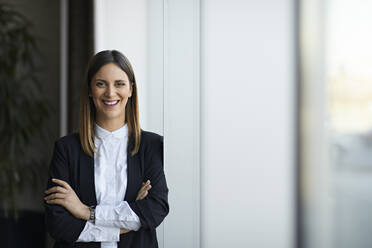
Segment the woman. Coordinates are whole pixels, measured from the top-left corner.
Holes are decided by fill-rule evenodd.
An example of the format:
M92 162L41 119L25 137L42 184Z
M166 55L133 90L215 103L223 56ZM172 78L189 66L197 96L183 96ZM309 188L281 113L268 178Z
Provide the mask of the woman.
M48 181L45 200L47 230L56 241L54 247L116 247L120 248L129 247L158 247L155 228L160 224L169 212L168 197L168 190L163 169L163 137L157 134L141 130L139 122L137 92L136 82L133 70L127 58L117 50L99 52L89 62L85 83L83 81L80 108L79 131L61 138L55 142L54 152L50 166L50 177Z

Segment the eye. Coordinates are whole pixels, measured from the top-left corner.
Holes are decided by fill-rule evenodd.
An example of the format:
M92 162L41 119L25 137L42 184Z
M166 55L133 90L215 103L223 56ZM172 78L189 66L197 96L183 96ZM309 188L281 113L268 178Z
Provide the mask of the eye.
M126 84L127 83L123 81L120 81L116 82L116 85L119 86L125 86Z
M104 87L105 85L103 82L99 81L97 81L96 84L97 87Z

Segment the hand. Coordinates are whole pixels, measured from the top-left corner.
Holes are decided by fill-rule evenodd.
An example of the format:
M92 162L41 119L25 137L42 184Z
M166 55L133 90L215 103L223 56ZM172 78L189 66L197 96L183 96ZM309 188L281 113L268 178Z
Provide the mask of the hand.
M120 234L124 234L130 232L131 230L126 229L122 228L120 230Z
M140 200L144 199L147 195L148 194L148 190L150 190L152 186L150 184L150 180L147 180L146 183L142 183L142 186L138 193L136 200ZM124 234L129 232L133 230L124 229L126 228L121 228L120 230L120 234Z
M152 186L151 187L150 180L147 180L145 184L144 182L141 188L138 193L136 200L140 200L144 199L147 195L148 194L148 190L150 190Z
M83 204L69 184L64 181L57 179L52 179L53 182L59 185L52 187L45 191L45 194L50 194L43 199L49 204L55 204L63 206L66 209L75 217L80 219L89 220L90 214L89 207Z

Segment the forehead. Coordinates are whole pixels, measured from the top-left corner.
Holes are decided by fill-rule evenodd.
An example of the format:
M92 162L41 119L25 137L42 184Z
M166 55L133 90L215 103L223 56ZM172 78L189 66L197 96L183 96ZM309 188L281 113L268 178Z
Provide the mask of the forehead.
M128 76L127 75L120 67L113 63L109 63L101 67L93 77L93 81L95 79L102 79L110 81L111 80L128 80Z

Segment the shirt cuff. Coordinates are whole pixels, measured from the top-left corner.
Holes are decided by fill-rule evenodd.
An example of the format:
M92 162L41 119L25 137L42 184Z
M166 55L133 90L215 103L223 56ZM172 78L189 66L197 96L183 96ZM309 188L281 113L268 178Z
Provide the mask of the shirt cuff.
M141 225L139 217L136 214L130 207L126 201L121 201L119 204L114 206L110 205L100 205L102 204L96 206L95 220L95 224L101 226L111 227L124 228L130 230L137 231L140 229Z
M120 228L114 227L101 226L94 224L91 222L87 221L85 226L78 239L76 242L119 242L120 240Z

